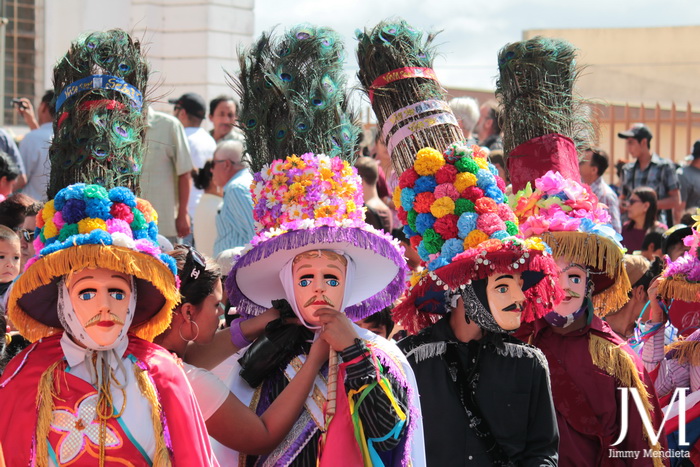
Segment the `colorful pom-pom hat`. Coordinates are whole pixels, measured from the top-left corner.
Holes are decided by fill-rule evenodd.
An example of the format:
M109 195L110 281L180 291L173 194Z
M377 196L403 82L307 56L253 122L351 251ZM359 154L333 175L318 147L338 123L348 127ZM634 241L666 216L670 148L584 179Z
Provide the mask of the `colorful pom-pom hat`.
M506 202L504 181L497 175L497 169L488 162L486 153L478 146L464 146L457 143L448 147L444 154L432 148L424 148L418 152L413 167L402 173L393 197L407 237L427 267L421 276L412 278L412 286L406 300L394 310L394 316L412 333L438 319L438 315L448 311L442 298L445 290L463 288L472 281L484 279L495 273L522 273L527 301L522 317L522 321L531 321L549 312L563 295L555 280L557 268L546 244L537 238L523 239L518 227L518 220Z
M257 234L236 261L227 279L226 284L231 304L244 316L257 315L272 306L272 301L286 296L279 274L281 268L300 253L317 249L341 251L354 260L355 271L343 312L353 321L365 318L391 304L403 293L406 269L402 246L389 235L365 223L361 182L354 167L337 157L308 153L300 156L292 155L283 160L276 160L254 175L254 181L251 187Z
M172 310L179 298L175 260L159 250L157 239L157 214L148 201L138 198L126 188L118 187L108 191L100 185L75 184L60 190L53 200L48 201L37 215L34 245L37 255L28 261L24 271L14 283L8 303L8 316L23 336L32 341L63 331L57 311L58 282L62 276L88 268L106 268L133 276L137 287L137 303L131 331L137 336L150 341L169 326Z
M623 259L625 250L620 243L621 238L610 224L610 216L605 206L601 204L588 186L578 182L579 174L572 169L564 173L549 171L535 181L534 191L530 182L523 183L523 174L517 170L511 171L511 180L515 179L512 185L526 187L510 197L510 204L520 221L520 227L525 237L537 235L550 246L554 257L564 257L573 262L588 267L594 287L593 300L596 314L603 316L618 309L628 301L628 293L631 287L624 265ZM558 159L576 159L575 149L564 153L559 152Z
M668 300L676 299L688 302L700 302L700 208L697 213L693 218L696 222L692 227L692 234L683 239L685 245L691 249L672 262L669 261L666 268L663 272L661 281L659 285L659 292L662 297Z

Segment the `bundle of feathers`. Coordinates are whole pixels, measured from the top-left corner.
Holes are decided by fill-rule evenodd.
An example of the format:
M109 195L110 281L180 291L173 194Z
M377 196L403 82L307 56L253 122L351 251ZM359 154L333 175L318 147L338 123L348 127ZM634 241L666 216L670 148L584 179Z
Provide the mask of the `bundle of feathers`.
M71 184L81 182L99 184L108 189L118 186L125 186L138 194L141 163L146 125L146 120L143 110L134 105L128 95L111 89L93 89L70 96L57 112L54 122L54 136L49 153L51 172L48 192L49 200L61 189ZM83 35L73 43L64 57L59 60L54 69L55 103L66 86L93 75L105 75L121 78L145 96L149 73L149 65L141 53L140 43L120 29Z

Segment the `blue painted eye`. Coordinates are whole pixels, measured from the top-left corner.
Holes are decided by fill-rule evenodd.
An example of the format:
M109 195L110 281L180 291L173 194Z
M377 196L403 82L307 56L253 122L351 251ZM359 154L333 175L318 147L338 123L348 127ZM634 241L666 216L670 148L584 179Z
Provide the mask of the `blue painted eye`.
M302 287L306 287L310 285L311 283L311 281L307 279L303 279L299 281L299 285Z
M336 287L340 285L340 283L339 281L335 279L330 279L332 280L328 280L327 283L329 285L332 287Z
M577 276L572 276L571 279L572 283L576 284L580 284L581 282L581 278Z
M504 294L508 292L508 287L506 286L501 286L496 289L496 291L499 293Z
M123 300L126 298L126 294L124 292L118 291L114 291L116 292L110 292L111 297L117 300Z
M84 292L78 295L81 300L89 300L95 297L96 293L94 292Z

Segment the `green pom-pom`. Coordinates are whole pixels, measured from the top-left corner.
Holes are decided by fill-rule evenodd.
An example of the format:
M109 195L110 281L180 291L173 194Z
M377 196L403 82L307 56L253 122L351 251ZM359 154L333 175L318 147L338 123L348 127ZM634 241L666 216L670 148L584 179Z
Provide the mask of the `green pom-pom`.
M479 170L479 167L473 159L469 157L462 157L456 161L455 166L459 172L469 172L475 174L477 174Z
M59 241L62 242L68 238L75 235L79 234L79 229L77 223L73 223L71 224L67 224L62 227L59 233Z
M475 212L475 207L474 203L470 200L462 198L460 198L455 201L455 209L454 214L458 216L466 212Z
M108 195L107 191L103 186L95 185L86 185L84 192L84 196L87 198L91 198L108 199Z
M428 253L433 254L439 253L445 241L440 234L438 234L434 229L430 228L426 229L423 235L423 243Z
M507 233L512 236L516 236L519 232L519 230L515 223L511 221L505 221L506 229Z
M409 227L415 232L416 230L416 221L417 215L418 213L413 209L412 209L407 212L407 219Z
M134 216L134 219L130 225L132 231L147 229L147 223L142 213L137 209L133 207L132 212Z

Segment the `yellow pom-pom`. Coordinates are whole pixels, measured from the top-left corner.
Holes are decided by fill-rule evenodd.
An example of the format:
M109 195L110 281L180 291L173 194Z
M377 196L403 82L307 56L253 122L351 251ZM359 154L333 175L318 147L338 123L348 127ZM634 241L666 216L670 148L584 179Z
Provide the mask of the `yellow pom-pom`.
M473 158L474 162L482 169L488 170L488 163L485 159L481 158Z
M432 215L437 218L441 218L449 214L454 214L455 205L454 201L449 197L445 196L436 200L431 206L430 208Z
M356 211L357 207L354 201L347 201L346 204L346 212L349 213Z
M58 235L58 230L52 219L48 219L50 220L46 220L44 225L43 232L45 238L48 239L54 237Z
M106 223L104 220L97 218L86 218L78 221L78 229L80 234L88 234L93 231L99 229L106 230Z
M43 208L42 211L42 218L43 218L45 222L53 218L53 217L56 212L54 205L54 200L51 200L46 203L45 203Z
M531 237L525 240L525 246L527 249L543 251L545 250L545 245L543 241L538 237Z
M423 148L418 153L414 165L414 169L420 176L433 175L445 164L445 160L442 154L438 151L432 148Z
M398 186L396 186L393 193L393 202L396 209L397 209L402 206L401 203L401 193L402 189Z
M484 241L488 240L488 235L484 232L480 230L474 230L469 233L465 239L464 244L465 249L474 248Z
M454 185L457 190L461 192L467 188L473 186L477 185L477 179L475 175L469 172L465 172L461 173L457 173Z

